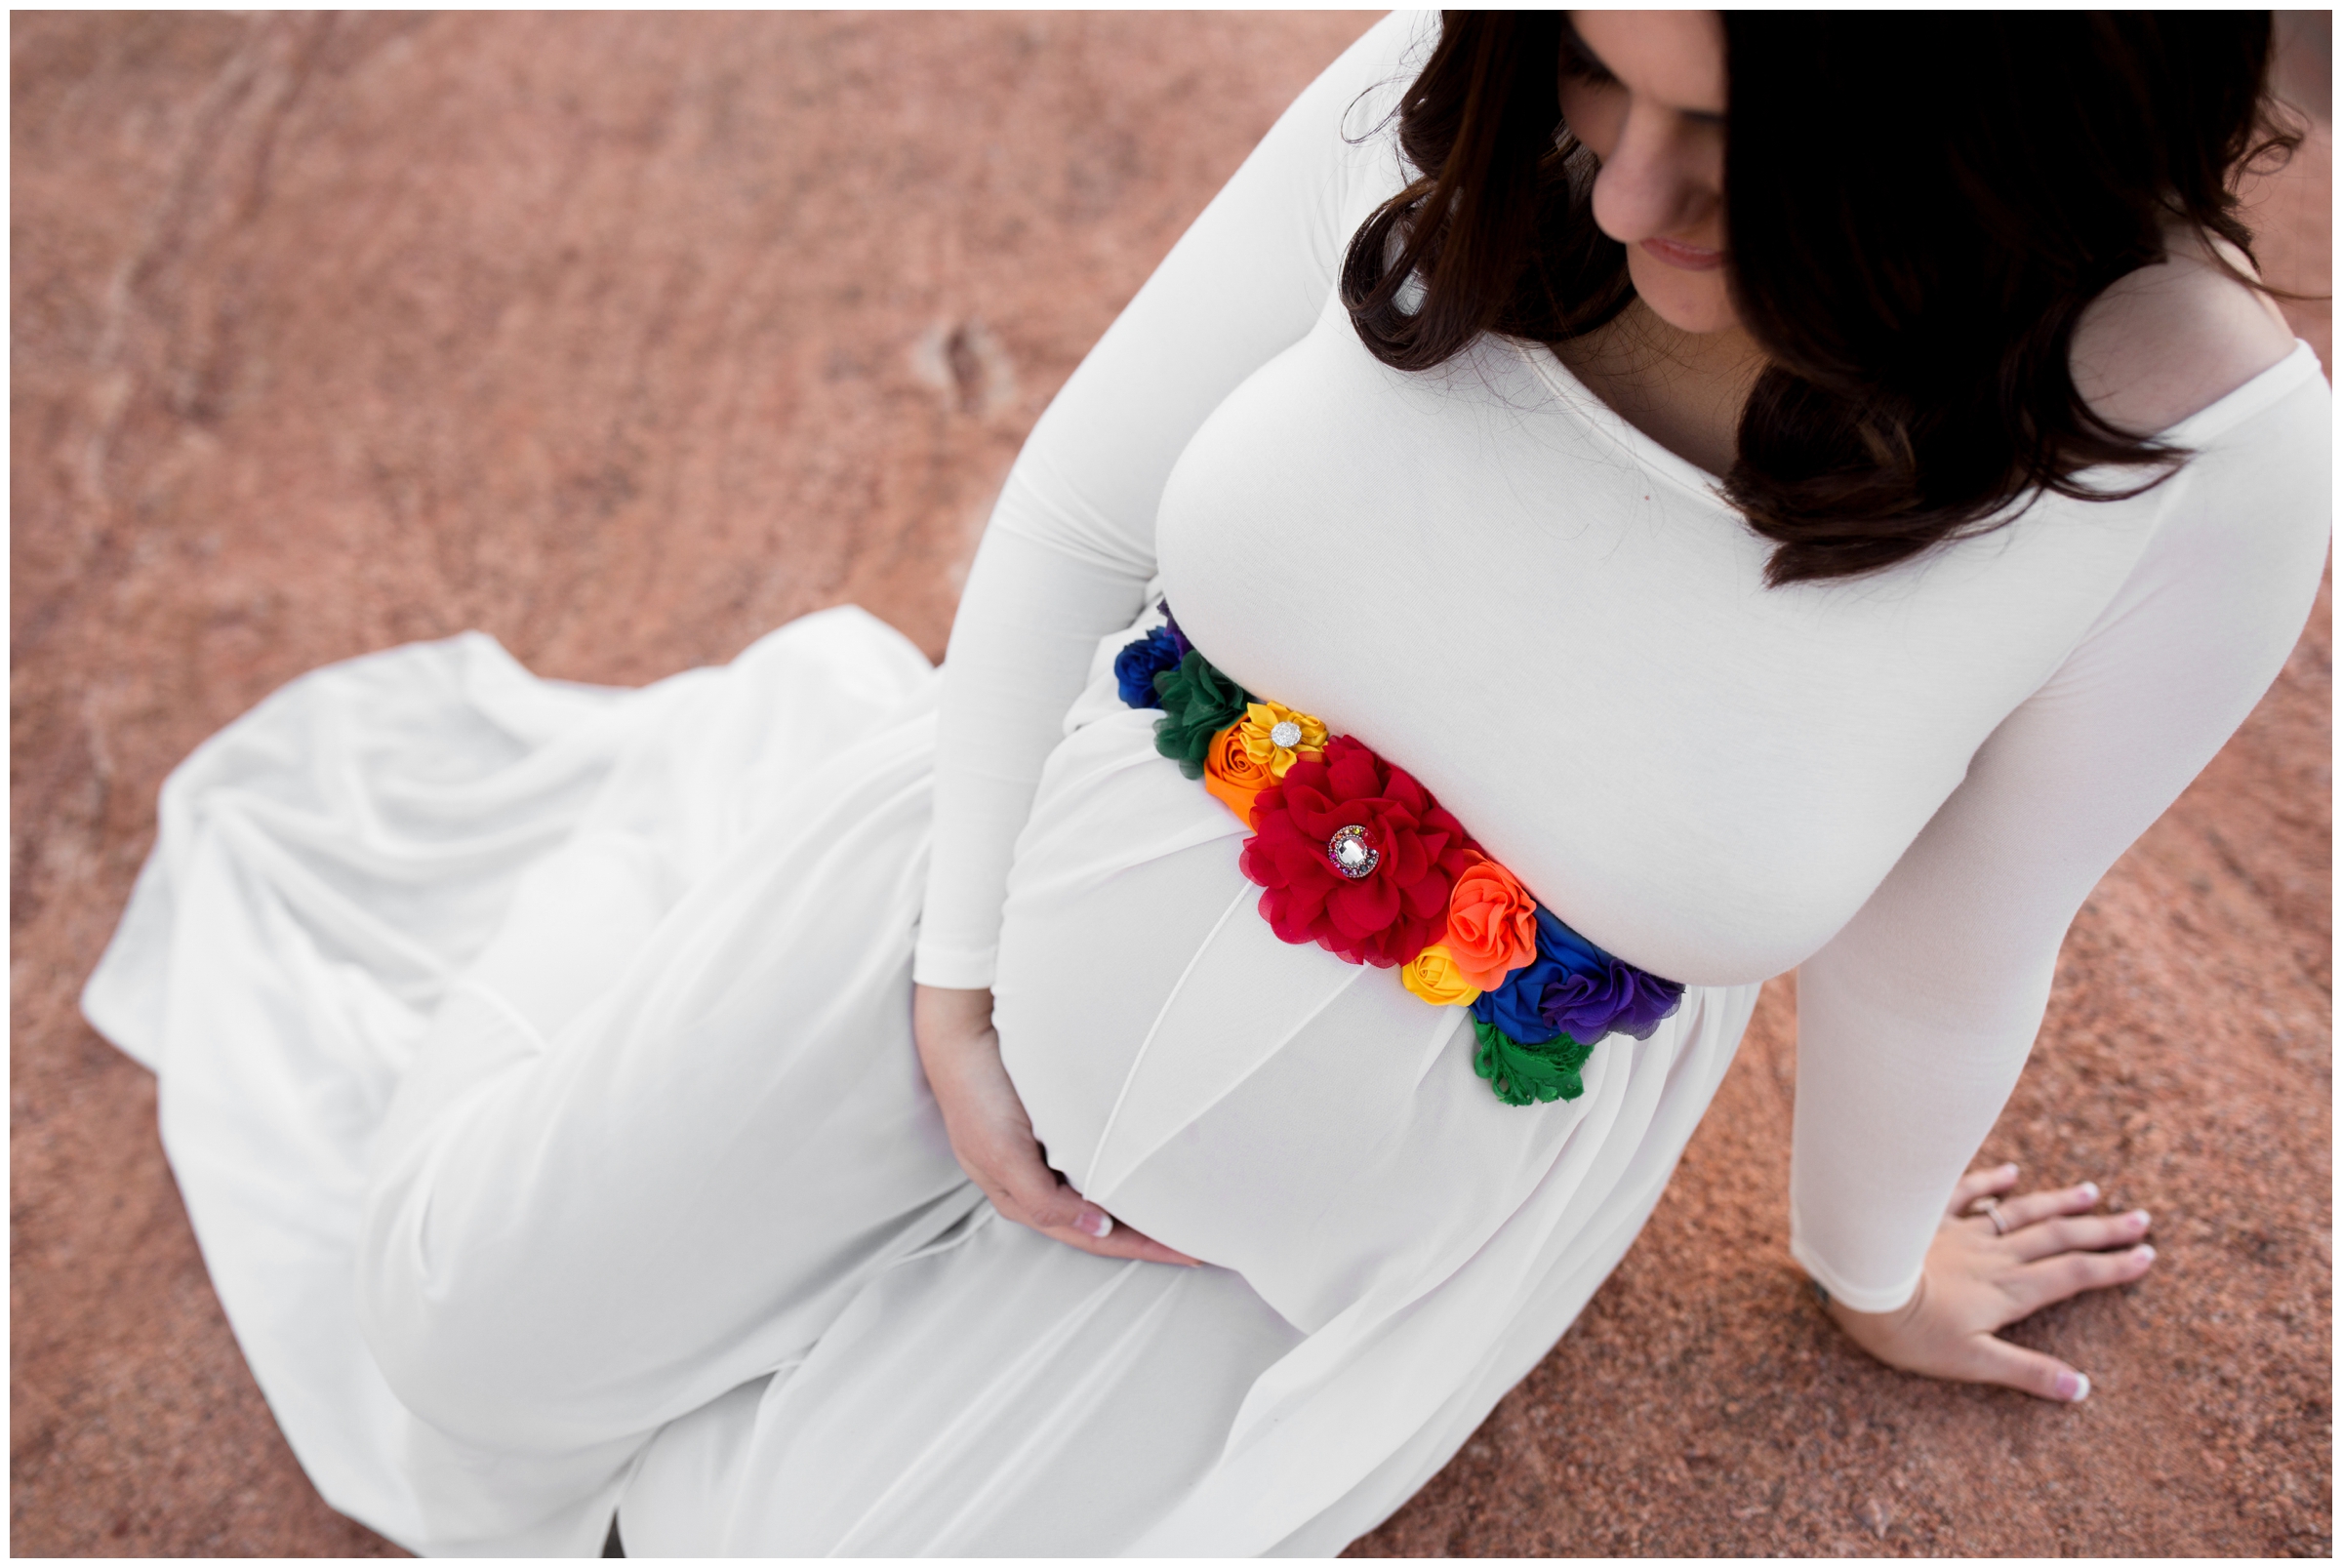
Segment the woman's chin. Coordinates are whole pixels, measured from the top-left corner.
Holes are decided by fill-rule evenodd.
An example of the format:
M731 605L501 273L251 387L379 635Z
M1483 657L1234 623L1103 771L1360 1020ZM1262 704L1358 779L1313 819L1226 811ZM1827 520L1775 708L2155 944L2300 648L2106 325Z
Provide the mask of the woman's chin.
M1644 305L1663 322L1686 334L1703 335L1725 331L1740 325L1731 301L1724 269L1694 271L1667 264L1631 246L1627 248L1630 278Z

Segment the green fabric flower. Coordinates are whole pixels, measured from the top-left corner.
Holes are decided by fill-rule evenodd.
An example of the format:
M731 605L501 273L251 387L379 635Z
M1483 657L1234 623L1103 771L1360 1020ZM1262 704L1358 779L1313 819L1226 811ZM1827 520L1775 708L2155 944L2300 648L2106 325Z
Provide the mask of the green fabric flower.
M1205 761L1214 734L1242 718L1251 698L1211 664L1200 652L1190 650L1177 667L1157 672L1152 684L1164 715L1155 728L1157 752L1179 763L1182 773L1191 780L1203 778Z
M1593 1044L1580 1044L1564 1033L1538 1045L1523 1044L1493 1025L1475 1018L1473 1022L1477 1042L1474 1065L1476 1072L1490 1083L1499 1099L1508 1105L1520 1106L1580 1098L1585 1091L1580 1071L1591 1055Z

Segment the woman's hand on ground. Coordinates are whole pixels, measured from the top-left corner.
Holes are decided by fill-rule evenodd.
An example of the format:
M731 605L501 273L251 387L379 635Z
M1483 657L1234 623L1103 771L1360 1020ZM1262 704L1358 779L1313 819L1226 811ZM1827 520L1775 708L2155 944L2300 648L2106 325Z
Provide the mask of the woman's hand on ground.
M2151 1221L2143 1209L2114 1216L2091 1214L2101 1197L2094 1184L2002 1198L2017 1184L2017 1166L2007 1165L1963 1177L1928 1253L1918 1290L1903 1307L1882 1313L1859 1312L1832 1300L1826 1310L1858 1345L1892 1367L1949 1380L2001 1385L2058 1402L2078 1402L2089 1393L2088 1377L2054 1357L1998 1339L1996 1331L2059 1300L2139 1279L2154 1263L2155 1251L2143 1241ZM1967 1212L1984 1201L1992 1213Z
M1192 1259L1113 1221L1101 1207L1086 1200L1047 1164L1025 1108L1001 1061L997 1034L991 1023L992 996L989 990L944 988L914 985L913 1027L918 1053L958 1162L1005 1218L1096 1255L1193 1266Z

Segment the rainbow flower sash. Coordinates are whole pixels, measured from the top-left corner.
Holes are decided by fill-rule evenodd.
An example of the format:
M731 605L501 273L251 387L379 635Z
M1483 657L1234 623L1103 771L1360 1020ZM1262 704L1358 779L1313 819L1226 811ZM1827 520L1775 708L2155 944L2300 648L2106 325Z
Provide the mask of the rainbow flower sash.
M1113 664L1121 699L1132 708L1159 708L1155 745L1252 827L1238 862L1245 876L1264 890L1258 908L1283 942L1317 945L1349 962L1398 969L1405 988L1432 1004L1470 1007L1476 1040L1474 1067L1504 1103L1522 1106L1582 1096L1581 1070L1595 1044L1614 1031L1644 1039L1678 1007L1684 987L1617 959L1576 933L1531 897L1413 777L1312 716L1250 695L1211 664L1181 631L1165 603L1165 623L1124 646Z

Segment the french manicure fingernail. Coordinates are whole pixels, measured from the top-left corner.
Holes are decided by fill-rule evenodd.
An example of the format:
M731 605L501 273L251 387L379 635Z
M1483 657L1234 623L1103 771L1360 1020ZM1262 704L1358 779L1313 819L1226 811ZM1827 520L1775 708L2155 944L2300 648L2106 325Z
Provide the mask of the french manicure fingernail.
M2133 1211L2126 1217L2130 1224L2138 1227L2145 1227L2149 1223L2151 1218L2148 1212L2143 1209Z
M2157 1257L2156 1251L2152 1245L2143 1243L2134 1249L2134 1255L2143 1262L2152 1263Z
M1096 1239L1104 1239L1111 1232L1113 1220L1102 1210L1086 1209L1074 1221L1074 1227Z
M2086 1399L2090 1390L2090 1384L2087 1376L2071 1370L2059 1374L2055 1386L2058 1398L2070 1403L2078 1403Z
M2100 1189L2095 1183L2085 1182L2077 1188L2078 1194L2089 1200L2094 1201L2100 1196Z

